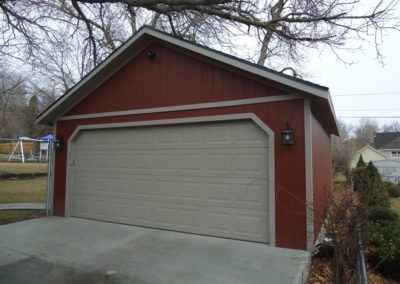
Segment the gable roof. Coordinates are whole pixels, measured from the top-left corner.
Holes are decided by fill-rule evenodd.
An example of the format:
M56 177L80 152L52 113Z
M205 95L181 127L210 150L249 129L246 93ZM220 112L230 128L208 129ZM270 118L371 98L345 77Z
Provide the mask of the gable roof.
M328 88L314 83L287 75L265 67L207 47L170 35L147 26L144 26L126 42L113 52L104 60L59 98L38 115L35 123L44 124L51 124L53 123L98 87L126 64L133 58L145 47L154 40L164 42L183 49L208 58L214 62L228 66L249 73L285 87L313 99L315 104L322 104L321 109L329 109L328 114L322 111L321 115L328 115L329 117L323 120L329 125L325 128L332 134L338 135L335 113Z
M386 156L381 152L370 145L369 146L368 144L364 146L355 152L354 157L359 154L362 155L362 153L366 150L370 150L381 156L382 158L386 159Z
M376 135L374 139L374 144L375 148L382 149L400 149L400 132L382 132L380 133L376 133Z

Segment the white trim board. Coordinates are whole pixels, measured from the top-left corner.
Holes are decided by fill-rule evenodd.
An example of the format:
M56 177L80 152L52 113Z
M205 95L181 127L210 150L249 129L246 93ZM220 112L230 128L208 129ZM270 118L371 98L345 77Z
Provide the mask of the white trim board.
M65 203L65 216L70 216L70 201L69 194L71 191L71 186L73 177L71 173L72 168L70 163L73 152L72 149L73 143L80 131L98 129L123 128L136 127L170 125L206 122L232 121L235 120L251 120L263 130L268 136L268 171L269 181L268 185L269 215L269 224L270 228L269 245L275 246L276 242L276 226L275 222L276 210L275 197L276 199L275 176L275 136L274 131L270 128L260 119L253 113L243 113L239 114L194 117L173 119L155 120L134 122L114 123L83 125L78 126L68 139L67 146L67 163Z
M212 59L216 61L239 69L247 72L267 79L311 95L327 100L335 121L335 114L328 89L295 79L292 79L267 69L243 61L239 59L183 40L153 29L148 27L143 27L131 38L123 45L102 62L80 81L69 91L62 97L46 110L38 116L35 123L46 123L53 122L71 108L71 107L89 94L87 92L76 98L76 101L72 101L69 106L62 110L60 109L58 114L46 121L44 120L61 105L66 102L68 98L73 97L80 89L88 84L92 79L95 80L97 76L108 77L103 75L105 67L112 64L116 58L125 53L126 56L131 58L133 52L126 55L126 51L137 41L143 36L147 35L151 37L168 43ZM116 64L115 69L121 68L123 64ZM116 70L110 71L106 72L116 72ZM96 81L95 85L101 83Z
M312 116L310 102L307 98L304 102L304 120L305 142L305 159L306 199L306 204L305 202L306 210L306 230L307 250L312 251L314 244L314 199L313 194L314 190L313 185L313 169L312 140Z
M228 107L235 106L256 104L274 102L290 100L299 99L303 99L302 95L279 95L277 96L271 96L255 98L244 99L236 100L230 100L207 103L203 103L184 105L165 107L137 109L121 111L105 112L85 114L72 115L66 116L61 117L60 120L68 120L85 119L105 117L120 116L133 115L155 113L169 112L191 110L214 108Z

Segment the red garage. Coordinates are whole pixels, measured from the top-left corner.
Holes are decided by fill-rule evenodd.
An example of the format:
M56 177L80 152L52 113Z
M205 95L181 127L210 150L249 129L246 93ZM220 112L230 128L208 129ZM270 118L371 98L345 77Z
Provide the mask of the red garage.
M211 49L188 42L149 28L144 27L39 116L37 123L55 125L57 138L62 146L56 150L54 176L54 215L69 216L258 242L284 247L303 249L311 249L320 230L331 186L330 136L338 133L328 88L282 74Z

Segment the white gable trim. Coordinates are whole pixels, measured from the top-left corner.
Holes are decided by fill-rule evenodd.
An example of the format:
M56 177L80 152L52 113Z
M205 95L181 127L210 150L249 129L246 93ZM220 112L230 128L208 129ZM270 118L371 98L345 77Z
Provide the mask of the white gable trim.
M56 108L62 104L80 88L89 81L103 69L107 65L120 55L132 44L138 39L146 33L146 29L143 29L138 32L122 46L109 56L96 67L91 71L81 80L75 85L63 96L57 101L48 109L44 112L40 114L37 118L35 122L36 123L40 124L43 119L48 115Z
M154 113L171 112L176 111L195 110L213 108L229 107L234 106L257 104L290 100L298 99L302 99L302 95L282 95L278 96L274 96L255 98L236 100L219 101L219 102L184 105L165 107L154 108L136 109L123 111L105 112L85 114L64 116L58 120L66 120L87 119L105 117L120 116L133 115Z
M308 85L292 79L287 78L283 76L267 70L245 63L240 60L236 59L232 57L221 54L209 49L193 44L189 42L178 39L169 35L145 27L145 32L153 36L154 37L167 42L202 55L211 58L215 60L251 73L282 84L288 86L292 87L299 90L327 99L328 97L328 92L324 91L319 88Z
M241 60L225 55L219 53L204 47L196 45L163 33L146 27L144 27L123 45L108 57L95 68L85 77L79 82L68 92L45 111L38 116L36 123L42 123L45 118L69 98L75 94L75 92L88 82L95 76L99 74L106 65L110 64L113 60L119 56L135 42L141 37L146 34L161 40L194 52L210 58L253 74L263 77L267 79L281 84L328 100L333 115L335 115L332 102L328 91L291 79L259 67L241 61ZM63 115L65 112L59 114ZM82 96L82 99L86 96Z
M362 154L364 150L369 149L374 152L377 153L377 154L382 156L382 158L386 158L386 156L380 151L369 145L366 145L360 149L356 152L356 156L358 154ZM380 149L383 150L387 150L385 149Z

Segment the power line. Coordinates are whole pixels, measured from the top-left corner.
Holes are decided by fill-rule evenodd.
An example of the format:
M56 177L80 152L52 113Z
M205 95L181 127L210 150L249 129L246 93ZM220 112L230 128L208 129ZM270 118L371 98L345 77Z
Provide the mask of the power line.
M336 109L336 111L400 111L400 108L394 108L378 109L358 109L354 108L356 109Z
M344 118L372 118L381 119L379 118L386 119L400 119L400 116L339 116L337 117Z
M337 97L352 96L376 96L393 95L400 96L400 91L394 91L390 92L380 92L362 93L346 93L333 95L333 97Z

